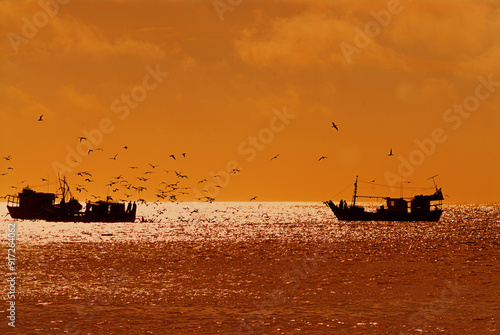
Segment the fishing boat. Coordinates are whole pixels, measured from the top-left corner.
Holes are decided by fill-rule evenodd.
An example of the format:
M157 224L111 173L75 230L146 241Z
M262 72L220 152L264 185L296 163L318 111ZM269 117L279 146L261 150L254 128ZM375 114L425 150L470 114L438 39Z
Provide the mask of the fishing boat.
M356 175L356 180L354 184L354 193L350 207L343 201L337 205L331 200L323 202L333 211L338 220L347 221L432 221L437 222L441 218L443 195L441 189L434 184L435 188L435 193L428 195L419 195L409 198L399 197L401 198L370 196L361 196L357 194L358 177ZM358 198L378 198L386 200L386 205L379 206L375 211L369 211L355 203Z
M86 206L84 210L82 205L72 196L67 183L65 179L59 179L60 189L62 193L60 202L56 204L57 195L53 193L47 193L37 192L26 186L17 196L10 194L7 198L7 208L12 219L56 221L69 222L134 222L136 217L136 211L137 207L135 203L129 203L126 209L125 203L115 202L110 200L94 202L86 202Z

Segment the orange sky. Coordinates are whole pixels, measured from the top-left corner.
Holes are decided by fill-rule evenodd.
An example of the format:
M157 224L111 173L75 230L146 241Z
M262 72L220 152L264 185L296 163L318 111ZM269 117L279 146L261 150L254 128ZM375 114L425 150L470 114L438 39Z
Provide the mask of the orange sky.
M350 199L352 187L335 197L359 175L360 180L399 186L401 161L405 185L433 186L427 178L436 174L448 202L500 202L499 154L500 52L500 3L495 0L344 1L340 0L234 1L45 0L39 1L0 1L1 60L0 65L0 157L0 177L0 194L14 194L26 184L39 191L47 191L46 178L54 191L57 170L66 176L71 185L82 185L90 192L75 193L80 200L90 199L90 193L103 196L108 193L116 199L155 199L156 190L179 180L178 186L187 188L168 193L184 201L211 195L218 201L247 201L256 195L258 201L313 201ZM360 194L386 194L391 191L360 183ZM125 187L126 183L105 186L120 175L135 187L147 187L142 193ZM91 184L75 173L88 170L93 176ZM179 179L173 170L189 177ZM330 127L333 120L340 130ZM78 137L88 137L80 143Z

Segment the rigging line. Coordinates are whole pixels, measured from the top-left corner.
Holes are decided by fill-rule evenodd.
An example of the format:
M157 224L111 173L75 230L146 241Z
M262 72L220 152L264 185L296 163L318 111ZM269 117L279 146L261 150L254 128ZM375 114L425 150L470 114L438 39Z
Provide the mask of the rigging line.
M381 184L374 183L370 182L362 181L358 181L358 182L371 185L385 187L393 187L393 186ZM406 186L403 188L408 189L434 189L434 187L414 187Z
M353 183L349 183L349 185L348 185L343 189L339 192L333 196L329 198L331 199L335 198L335 197L343 192L348 188L353 185L351 184Z
M53 185L58 183L54 181L54 182L40 184L34 185L28 185L29 187L34 188L40 187L44 187L48 185Z

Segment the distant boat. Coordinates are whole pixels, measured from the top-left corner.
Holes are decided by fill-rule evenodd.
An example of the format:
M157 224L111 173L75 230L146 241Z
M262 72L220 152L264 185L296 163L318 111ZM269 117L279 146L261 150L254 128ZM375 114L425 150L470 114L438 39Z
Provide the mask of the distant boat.
M337 205L331 200L324 202L333 212L338 219L344 221L431 221L438 222L442 213L442 207L443 195L441 189L436 187L435 193L430 195L417 195L410 199L401 197L401 198L364 196L357 195L357 187L358 177L354 184L354 192L352 204L349 206L341 204ZM360 197L373 198L382 198L386 200L386 206L381 206L377 208L375 212L366 211L364 207L356 205L356 199Z
M7 198L7 206L10 216L14 219L55 221L72 222L135 222L137 205L129 203L126 209L124 203L108 201L87 202L85 210L82 211L83 206L74 198L66 199L69 193L69 187L65 180L60 180L60 188L62 192L62 197L60 203L55 204L56 194L38 192L26 187L17 196L9 195Z

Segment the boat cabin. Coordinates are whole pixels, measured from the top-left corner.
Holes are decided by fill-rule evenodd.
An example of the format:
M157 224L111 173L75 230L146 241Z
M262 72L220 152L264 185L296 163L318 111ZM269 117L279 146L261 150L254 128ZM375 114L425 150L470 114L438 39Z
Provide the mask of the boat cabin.
M395 212L403 212L407 213L408 207L407 201L401 198L387 198L387 207L388 211Z
M55 194L51 193L44 193L36 192L28 188L24 188L22 192L18 193L18 196L9 195L7 199L8 204L7 205L11 207L16 207L27 210L32 209L38 209L42 207L53 207L55 200Z

